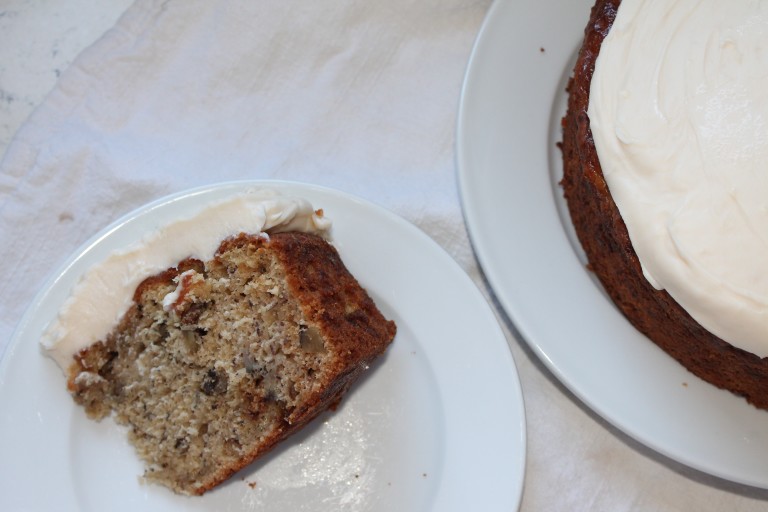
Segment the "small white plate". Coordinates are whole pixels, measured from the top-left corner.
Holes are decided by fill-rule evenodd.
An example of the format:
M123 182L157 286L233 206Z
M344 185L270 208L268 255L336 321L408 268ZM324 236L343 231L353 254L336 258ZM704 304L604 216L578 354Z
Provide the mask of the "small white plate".
M489 305L467 275L436 243L412 225L384 209L336 191L303 184L280 182L227 183L191 191L151 203L111 225L82 248L40 293L18 327L0 366L0 449L5 476L0 481L3 510L153 511L157 510L362 511L422 510L449 511L510 511L520 506L525 464L525 428L523 403L517 372L505 338ZM110 419L98 423L88 420L67 394L63 374L38 348L39 337L85 269L112 251L136 241L158 225L189 215L202 203L216 200L253 186L266 186L308 199L333 221L332 240L352 273L370 293L386 316L395 320L399 331L388 353L354 386L337 411L329 412L267 456L201 498L180 497L160 486L140 484L141 465L125 438L125 432Z
M558 182L562 173L561 153L555 144L560 140L560 121L566 110L565 88L594 0L498 0L491 8L470 60L461 102L458 130L458 176L466 221L477 257L502 307L528 344L560 381L601 416L644 444L680 462L721 478L768 489L768 412L757 410L741 399L697 379L638 332L622 316L586 270L583 255L573 233Z

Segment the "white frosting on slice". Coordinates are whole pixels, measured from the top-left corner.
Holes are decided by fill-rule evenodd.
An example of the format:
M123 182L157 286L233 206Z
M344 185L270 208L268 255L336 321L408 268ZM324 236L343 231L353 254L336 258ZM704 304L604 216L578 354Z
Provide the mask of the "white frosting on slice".
M765 358L768 354L768 53L768 3L746 0L623 0L612 28L602 45L592 82L588 112L598 156L611 193L624 220L647 279L658 289L664 289L705 328L733 345Z
M57 318L47 330L41 342L47 353L66 371L71 364L74 354L93 343L103 339L130 307L135 289L146 278L161 272L188 258L196 258L204 261L212 259L221 242L227 238L242 233L256 234L272 232L299 231L325 234L330 228L330 220L315 212L311 204L303 199L281 195L270 189L247 190L229 199L202 207L196 215L160 227L132 246L112 253L108 258L90 268L74 288L71 295L65 302Z

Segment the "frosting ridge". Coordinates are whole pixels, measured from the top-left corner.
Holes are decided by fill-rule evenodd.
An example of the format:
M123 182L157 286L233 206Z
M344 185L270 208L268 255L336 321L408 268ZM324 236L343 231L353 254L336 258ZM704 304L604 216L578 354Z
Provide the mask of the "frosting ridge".
M290 231L312 232L324 235L330 230L331 222L304 199L282 195L271 189L250 189L224 200L206 205L193 215L159 227L138 242L122 250L112 252L107 258L89 269L75 286L58 315L40 341L47 354L55 360L65 372L70 365L74 354L93 343L103 339L130 307L135 289L146 278L164 271L187 258L196 258L204 261L212 259L221 242L226 238L243 233L253 234Z

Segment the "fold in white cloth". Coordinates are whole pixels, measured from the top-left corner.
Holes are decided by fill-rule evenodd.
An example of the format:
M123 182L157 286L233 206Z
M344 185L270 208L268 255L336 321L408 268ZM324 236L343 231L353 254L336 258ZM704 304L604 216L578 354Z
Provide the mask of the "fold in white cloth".
M160 196L203 184L236 179L273 178L309 182L341 189L385 206L426 229L469 270L473 264L464 229L454 180L453 143L461 81L473 40L489 2L454 0L363 2L340 0L308 2L271 0L257 2L137 1L105 36L79 56L11 143L0 169L0 258L7 263L0 305L0 350L7 341L17 320L45 278L84 240L124 213Z
M153 199L188 188L226 180L272 178L310 182L343 190L387 207L417 225L444 247L489 295L475 263L463 223L455 177L454 133L462 79L473 41L491 0L388 0L383 2L274 0L211 2L203 0L137 0L114 26L64 72L54 90L19 131L0 166L0 260L4 263L0 299L0 355L18 320L42 284L81 243L121 215ZM519 370L526 401L528 429L528 459L523 510L758 510L765 506L766 494L707 477L654 454L603 423L567 393L504 324Z

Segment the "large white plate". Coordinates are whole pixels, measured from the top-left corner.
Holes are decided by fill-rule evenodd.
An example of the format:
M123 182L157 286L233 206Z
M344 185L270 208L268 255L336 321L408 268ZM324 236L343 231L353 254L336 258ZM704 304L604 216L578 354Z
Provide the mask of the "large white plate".
M557 377L584 402L624 432L665 455L697 469L733 481L768 489L768 412L756 410L741 399L698 380L631 327L585 270L583 255L573 237L557 182L561 173L561 155L555 144L560 138L560 120L565 111L565 86L594 0L517 0L496 2L490 10L470 60L461 102L458 131L458 175L465 217L477 257L499 301L526 342Z
M344 194L313 186L280 182L249 182L217 185L177 195L146 206L113 224L79 251L59 275L46 286L22 320L0 365L0 450L4 472L0 482L3 510L152 511L156 510L363 511L423 510L450 511L509 511L519 507L525 466L525 431L523 403L517 374L507 342L488 303L456 263L425 234L392 213ZM90 422L67 394L63 374L37 347L40 335L84 270L109 252L138 240L155 226L191 213L200 205L257 185L275 188L309 199L333 220L333 240L343 259L388 317L395 319L399 330L389 353L354 387L336 412L326 414L263 460L254 464L219 488L199 498L179 497L159 486L139 484L141 467L121 429L110 420Z

